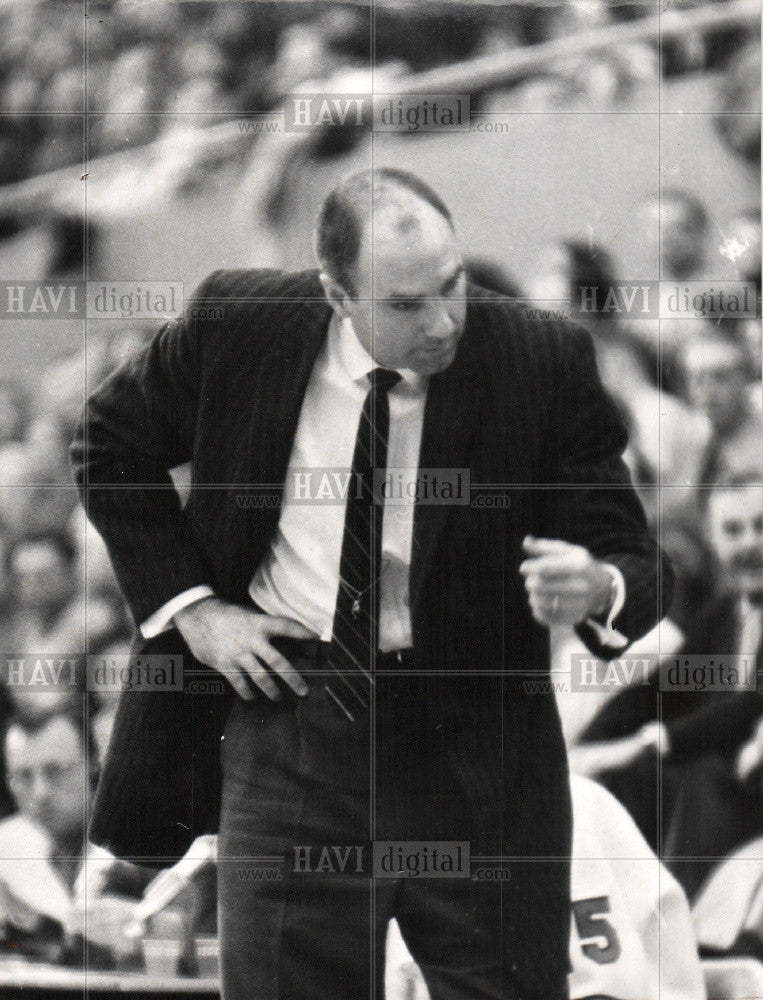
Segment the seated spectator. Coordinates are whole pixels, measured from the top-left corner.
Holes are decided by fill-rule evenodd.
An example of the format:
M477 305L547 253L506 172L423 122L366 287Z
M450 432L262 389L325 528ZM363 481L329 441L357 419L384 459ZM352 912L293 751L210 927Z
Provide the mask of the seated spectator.
M763 658L763 487L757 472L712 487L707 498L710 542L719 564L722 582L721 594L698 616L697 627L685 651L720 661L729 654L747 658L748 684L733 692L706 692L692 698L691 692L670 692L668 699L694 701L696 705L665 724L661 749L664 761L677 764L664 851L674 856L670 866L692 898L712 864L694 859L721 857L763 829L763 798L761 791L763 697L757 691L756 680Z
M756 184L760 169L761 139L761 47L757 30L742 49L737 48L728 62L726 70L717 83L713 106L719 109L714 121L715 127L727 149L751 168Z
M50 960L82 962L88 922L79 919L77 899L85 894L88 880L98 882L102 922L107 912L115 926L132 918L135 897L141 893L150 876L85 842L89 799L96 777L96 757L88 741L86 719L74 709L32 721L19 716L12 717L6 729L4 744L9 785L19 811L0 823L0 906L6 946L20 952ZM107 964L112 955L92 944L87 947L88 965Z
M682 655L691 654L718 662L732 654L746 657L753 685L725 691L670 687L665 671L656 671L647 683L626 688L607 703L583 733L579 746L570 750L571 769L594 775L628 808L654 850L663 842L669 865L691 898L708 872L707 857L723 855L759 830L761 799L750 748L757 745L757 727L763 712L763 700L754 687L755 669L761 662L761 606L763 602L763 487L755 483L755 472L713 487L707 497L707 536L717 561L721 584L717 597L700 613L679 655L668 661L681 663ZM662 814L662 827L658 829L658 815Z
M34 421L27 429L27 440L18 445L8 445L0 454L0 516L15 536L58 530L70 515L76 504L76 496L69 483L69 472L66 466L66 449L62 447L62 431L60 423L54 416L47 414Z
M760 308L761 286L761 213L759 208L745 210L734 216L723 229L724 242L719 251L733 264L739 280L753 282L758 309L756 317L737 321L737 330L740 338L746 346L751 360L751 368L760 400L759 384L761 373L761 329Z
M28 418L28 401L20 386L15 383L5 379L0 379L0 449L9 444L17 443L23 440Z
M12 547L9 556L10 571L16 592L16 621L5 643L17 654L45 654L59 656L71 656L94 653L125 635L127 630L124 602L117 590L109 564L102 556L102 544L96 533L86 531L87 545L80 549L67 533L51 531L20 538ZM92 566L87 557L89 548L93 554Z
M763 482L763 453L760 448L763 437L763 416L759 407L753 405L748 389L751 381L751 365L744 343L725 333L710 330L685 344L680 352L688 399L698 410L706 415L712 428L711 437L702 456L698 485L705 487L747 469L758 471L758 481Z
M615 997L619 1000L645 1000L662 996L674 1000L704 1000L705 989L687 903L681 888L657 860L621 805L595 782L573 775L571 781L573 816L573 838L571 869L570 997L574 1000ZM385 991L389 1000L429 1000L426 986L405 945L396 921L389 926Z
M651 194L643 200L641 211L645 235L650 241L659 233L660 280L674 280L680 282L702 279L707 276L705 271L709 231L709 218L705 207L698 197L683 188L663 187L657 193Z
M708 271L709 216L701 200L688 191L678 188L666 187L644 198L640 210L641 222L645 245L656 247L658 259L658 276L661 281L682 285L690 281L701 281L710 284L715 277ZM677 354L683 344L701 334L710 325L702 319L682 319L671 322L653 319L632 319L627 322L628 330L649 358L648 374L655 378L662 389L674 393L678 392L680 383L677 365Z
M706 445L710 432L706 418L693 410L677 397L659 390L655 383L655 373L648 370L647 357L611 313L592 312L574 317L586 326L592 335L602 381L617 402L629 431L629 446L625 456L651 522L656 524L659 516L664 526L677 514L683 519L681 491L669 490L658 494L655 485L679 486L696 484L698 472L698 455ZM618 283L614 264L604 247L575 240L565 240L548 247L531 292L532 297L557 308L569 301L572 288L584 287L598 289L598 302L606 301L607 290Z
M11 483L15 481L26 464L24 440L28 423L28 400L19 386L8 380L0 380L0 484Z
M74 569L76 549L65 533L52 531L20 538L13 545L9 554L9 565L16 592L19 615L16 646L17 650L42 652L47 649L49 637L55 634L56 624L78 589Z

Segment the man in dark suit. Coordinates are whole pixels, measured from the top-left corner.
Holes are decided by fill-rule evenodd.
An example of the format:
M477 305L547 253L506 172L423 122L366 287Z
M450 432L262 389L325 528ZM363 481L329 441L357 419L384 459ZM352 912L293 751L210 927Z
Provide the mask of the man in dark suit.
M691 900L718 858L761 831L760 769L763 763L763 699L755 684L763 658L763 491L758 470L752 469L702 490L701 505L706 512L705 532L719 570L720 592L699 611L681 649L652 674L648 683L625 688L606 704L583 733L582 744L588 751L593 743L600 770L590 772L628 807L653 849L663 856ZM719 663L726 667L725 689L712 672Z
M148 652L178 652L225 675L235 693L230 699L150 692L123 694L90 834L122 856L176 856L201 832L220 828L219 897L225 999L381 996L385 925L394 914L436 1000L467 997L555 1000L566 995L569 892L570 806L564 746L553 693L530 694L522 679L548 676L548 624L575 624L593 652L610 657L659 619L669 581L620 457L626 436L598 377L588 334L566 322L532 324L511 303L467 284L449 210L427 184L402 171L376 169L347 178L326 200L316 229L320 272L218 272L205 281L183 319L166 324L141 356L115 373L92 397L72 454L89 515L104 537ZM467 841L473 857L501 859L509 879L405 877L396 859L392 872L347 871L346 859L370 841L404 842L404 856L421 866L433 841ZM168 470L191 460L191 497L182 508ZM282 879L267 880L257 864L283 858ZM303 488L315 473L322 487L306 503ZM339 497L323 488L330 481L352 484ZM391 486L417 502L396 507Z

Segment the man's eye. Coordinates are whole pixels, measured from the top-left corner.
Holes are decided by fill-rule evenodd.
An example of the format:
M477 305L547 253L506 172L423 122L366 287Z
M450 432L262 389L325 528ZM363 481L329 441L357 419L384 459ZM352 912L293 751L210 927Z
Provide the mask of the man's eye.
M742 525L738 522L728 521L723 524L723 530L726 536L730 538L736 538L742 533Z
M401 312L413 312L419 309L421 305L420 302L413 300L393 300L390 304L392 309Z

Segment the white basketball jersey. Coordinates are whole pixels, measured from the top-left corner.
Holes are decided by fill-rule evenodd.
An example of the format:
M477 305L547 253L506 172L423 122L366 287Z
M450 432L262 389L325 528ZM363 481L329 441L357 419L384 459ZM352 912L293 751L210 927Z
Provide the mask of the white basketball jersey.
M680 886L654 855L626 809L604 788L587 778L572 776L573 823L572 892L570 950L570 1000L704 1000L705 990L688 904Z
M696 947L689 908L682 889L654 855L624 807L602 787L587 778L572 775L573 831L571 930L570 939L570 1000L706 1000L704 982ZM427 1000L427 990L393 920L389 930L386 980L387 1000Z

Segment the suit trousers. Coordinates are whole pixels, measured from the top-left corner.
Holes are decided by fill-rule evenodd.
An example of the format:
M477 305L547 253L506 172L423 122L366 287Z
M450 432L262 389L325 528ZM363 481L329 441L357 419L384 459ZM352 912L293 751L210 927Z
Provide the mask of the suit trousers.
M228 719L222 743L223 786L218 865L223 1000L382 1000L387 922L395 916L408 947L421 968L433 1000L566 1000L569 920L569 862L565 859L513 859L500 865L509 877L474 877L475 861L462 877L429 877L410 868L424 868L433 841L468 842L473 857L497 859L505 853L505 832L518 803L504 803L500 756L478 727L456 727L452 712L433 719L423 689L439 682L430 678L377 678L374 704L366 717L351 722L336 709L312 663L291 658L311 687L304 699L286 693L280 702L237 700ZM404 842L406 874L401 877L397 853L384 877L373 877L372 842ZM551 915L545 923L536 916L541 908Z

